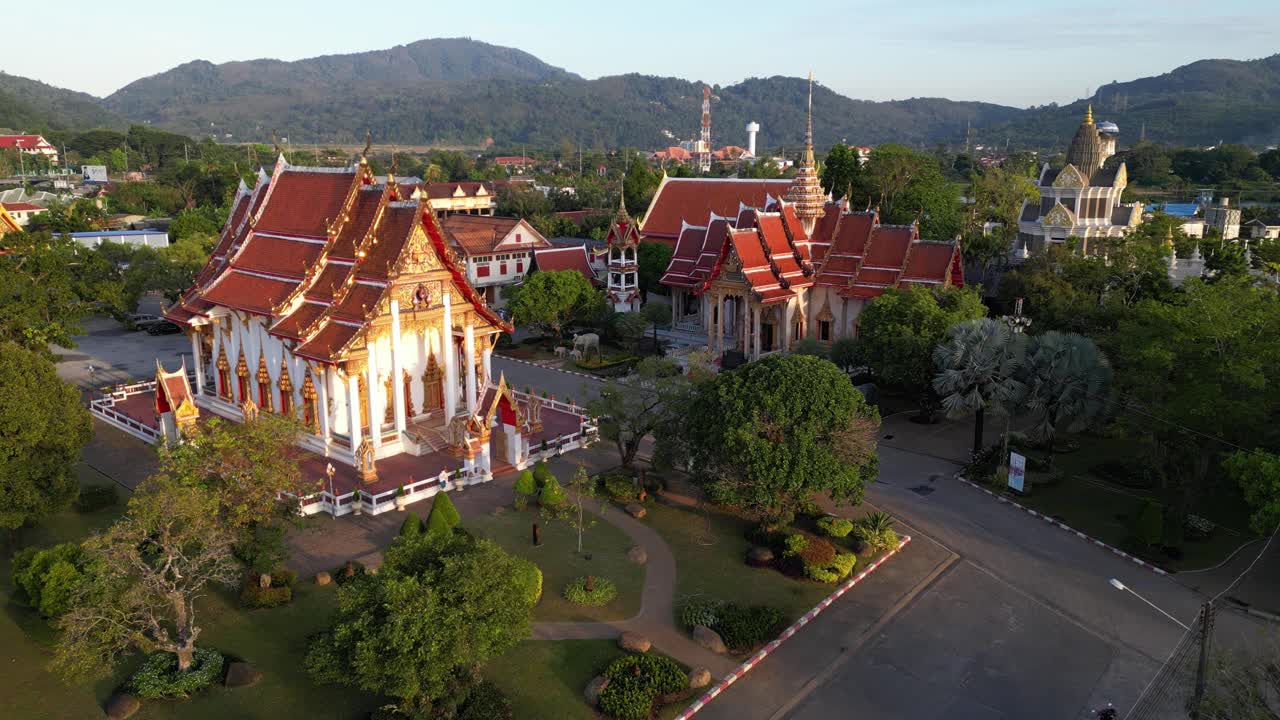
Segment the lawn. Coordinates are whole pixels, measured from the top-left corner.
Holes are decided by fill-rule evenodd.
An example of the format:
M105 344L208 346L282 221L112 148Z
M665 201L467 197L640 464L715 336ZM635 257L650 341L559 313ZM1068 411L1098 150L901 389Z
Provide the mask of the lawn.
M716 512L704 512L652 502L645 521L661 534L672 550L677 566L676 595L676 613L687 598L705 596L747 605L768 605L780 608L790 621L805 613L834 590L835 586L791 578L775 570L753 568L745 564L744 559L752 544L743 535L752 524L742 518ZM860 557L855 573L866 560Z
M1130 540L1134 519L1147 498L1160 501L1159 490L1148 491L1119 486L1099 479L1090 470L1101 463L1130 457L1134 451L1132 440L1082 435L1070 438L1081 446L1079 450L1054 455L1055 470L1064 474L1060 481L1050 484L1037 484L1047 478L1047 473L1028 473L1032 484L1031 492L1014 498L1020 503L1045 514L1104 542L1128 551L1135 551ZM1205 540L1186 540L1181 547L1182 555L1177 561L1161 555L1153 559L1173 570L1190 570L1210 567L1220 562L1241 545L1257 537L1248 528L1249 509L1235 487L1225 487L1201 502L1193 512L1214 521L1219 527Z
M630 539L621 530L600 519L584 531L583 554L577 553L577 532L565 521L544 522L534 509L463 518L462 526L479 536L490 537L510 552L533 561L543 571L543 596L534 613L534 620L539 622L620 620L632 617L639 613L645 568L628 560L626 554L631 545ZM589 607L572 604L563 598L562 591L575 578L588 574L609 578L618 586L618 598L604 607ZM542 546L534 547L530 541L533 522L540 523Z
M614 640L572 640L548 641L528 640L505 655L489 663L484 672L485 677L497 684L510 699L520 720L591 720L598 717L583 700L583 691L590 680L598 674L615 658L623 654Z

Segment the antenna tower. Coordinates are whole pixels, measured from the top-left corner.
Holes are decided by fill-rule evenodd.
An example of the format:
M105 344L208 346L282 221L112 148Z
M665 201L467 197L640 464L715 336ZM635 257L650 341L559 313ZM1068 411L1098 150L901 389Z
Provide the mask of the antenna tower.
M703 174L711 170L711 133L710 106L710 86L704 86L701 120L701 134L697 149L699 169Z

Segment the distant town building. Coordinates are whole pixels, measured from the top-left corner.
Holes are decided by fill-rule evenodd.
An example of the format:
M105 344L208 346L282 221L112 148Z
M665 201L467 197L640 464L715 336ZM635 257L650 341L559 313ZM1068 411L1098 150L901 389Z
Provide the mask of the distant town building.
M75 232L68 234L72 239L86 247L95 248L107 242L155 248L161 248L169 246L169 238L167 232L151 230L102 230L98 231Z
M1235 239L1240 236L1241 216L1241 209L1231 207L1229 198L1224 197L1219 205L1204 208L1204 217L1207 228L1214 228L1218 230L1222 239L1227 240Z
M595 255L585 242L578 240L579 244L535 250L535 268L540 272L567 271L577 271L594 285L601 285L597 274L598 270Z
M1205 225L1204 219L1196 217L1190 217L1184 219L1180 227L1183 234L1189 238L1201 239L1204 237Z
M504 168L509 172L522 173L534 168L537 165L535 159L527 156L499 156L494 159L495 165Z
M402 186L402 191L407 192L409 199L416 200L425 196L433 212L439 217L460 213L464 214L492 216L496 209L496 193L492 183L484 182L444 182L440 183L424 183L411 186Z
M1280 239L1280 216L1273 216L1262 218L1256 218L1245 223L1241 227L1247 230L1249 239Z
M0 150L9 149L15 149L22 153L30 155L39 155L47 158L51 165L59 165L58 153L56 147L39 135L0 135Z
M551 246L527 221L516 218L455 214L441 219L441 228L446 238L464 257L468 282L483 294L486 303L495 308L501 308L504 303L499 289L503 286L522 283L531 267L533 250Z
M1049 245L1063 243L1070 237L1081 238L1082 252L1089 254L1095 252L1090 241L1096 238L1120 237L1128 233L1142 221L1142 203L1122 203L1121 198L1127 183L1127 168L1123 161L1106 168L1105 163L1115 152L1117 127L1110 123L1095 124L1090 105L1068 148L1065 165L1058 167L1045 163L1039 176L1041 198L1038 203L1025 202L1021 211L1016 247L1010 249L1022 253L1042 253Z
M20 202L14 203L0 203L0 204L9 215L19 226L26 227L32 218L37 215L47 212L47 208L30 203Z

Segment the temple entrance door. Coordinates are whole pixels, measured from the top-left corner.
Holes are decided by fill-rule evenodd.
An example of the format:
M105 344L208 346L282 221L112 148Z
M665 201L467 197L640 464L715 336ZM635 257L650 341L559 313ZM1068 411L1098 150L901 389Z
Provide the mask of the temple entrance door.
M760 329L761 333L761 352L771 352L774 348L774 325L769 322L761 323Z
M490 453L491 461L495 463L505 463L509 462L508 455L506 426L500 422L491 430Z

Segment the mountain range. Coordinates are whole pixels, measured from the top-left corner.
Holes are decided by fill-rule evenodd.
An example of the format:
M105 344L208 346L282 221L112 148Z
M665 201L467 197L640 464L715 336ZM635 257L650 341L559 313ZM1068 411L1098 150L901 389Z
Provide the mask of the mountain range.
M378 142L411 145L506 145L657 148L696 135L703 83L679 79L630 74L588 80L521 51L462 38L425 40L385 50L284 61L265 59L214 64L200 59L131 83L103 99L0 73L0 125L17 129L85 129L98 126L119 127L136 122L221 141L266 141L273 131L295 143L357 143L370 131ZM1123 145L1144 137L1172 144L1211 144L1221 141L1268 145L1280 141L1280 55L1252 61L1202 60L1157 76L1103 86L1093 96L1068 104L1023 109L987 103L928 98L880 102L850 99L818 84L814 88L814 141L821 148L838 141L869 145L892 141L919 146L964 144L967 127L974 141L1020 148L1061 149L1091 102L1097 117L1121 124ZM807 84L803 79L777 76L712 87L713 143L746 145L744 126L752 120L761 124L761 148L794 147L803 141Z

